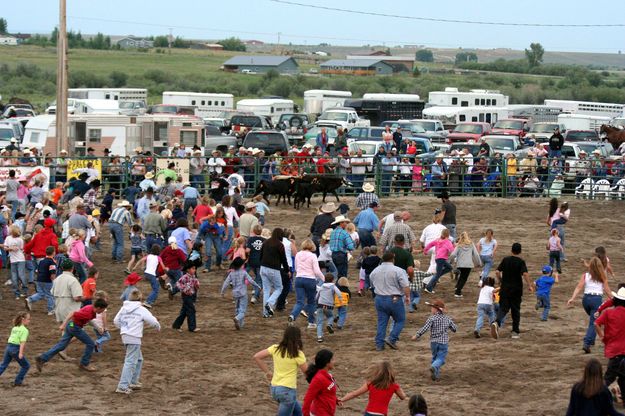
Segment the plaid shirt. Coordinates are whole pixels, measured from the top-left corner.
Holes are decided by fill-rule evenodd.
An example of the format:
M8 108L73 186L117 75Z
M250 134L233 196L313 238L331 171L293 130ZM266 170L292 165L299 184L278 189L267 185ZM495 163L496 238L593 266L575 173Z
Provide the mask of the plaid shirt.
M367 209L372 202L380 203L378 196L373 192L364 192L359 194L355 202L356 207L360 209Z
M429 317L423 327L417 332L416 336L420 337L428 330L430 330L430 341L443 344L448 344L449 340L448 334L448 330L455 332L457 331L457 327L450 317L442 312L439 312Z
M414 233L410 227L406 224L401 221L393 223L391 226L385 228L382 236L380 240L378 245L383 248L388 247L393 245L394 241L395 235L400 234L404 235L405 247L409 248L416 243L417 239Z
M348 232L341 228L342 227L338 227L331 233L329 245L332 252L345 252L354 250L354 243Z
M414 275L412 279L412 281L410 281L409 287L412 292L419 292L423 289L424 285L423 281L426 277L430 277L433 276L433 273L424 272L420 271L414 271Z
M181 291L181 293L187 296L191 296L195 294L199 288L199 281L195 276L188 273L185 273L178 281L176 284L177 288Z
M126 222L130 226L132 226L133 222L130 214L128 210L124 207L117 207L112 213L109 222L114 222L119 224L123 226Z

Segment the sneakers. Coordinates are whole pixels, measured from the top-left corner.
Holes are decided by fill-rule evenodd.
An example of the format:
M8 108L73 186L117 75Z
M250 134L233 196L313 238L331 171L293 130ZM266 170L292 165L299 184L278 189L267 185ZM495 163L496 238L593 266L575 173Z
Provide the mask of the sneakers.
M304 318L308 318L308 315L303 309L300 313L300 315L304 317Z
M337 317L336 315L333 320L334 323L337 323L339 319L338 315Z
M37 357L36 358L36 367L38 371L38 372L42 372L43 366L44 368L45 363L41 357L39 356Z
M483 280L481 280L485 278L481 278L478 282L478 287L480 287L480 289L483 285Z
M474 333L475 338L479 338L477 339L481 338L481 336L479 332L480 331L474 330L473 335Z
M316 329L316 324L312 323L310 323L307 325L307 329Z
M135 383L137 384L131 384L130 383L129 388L133 390L138 390L142 389L142 383L140 382Z
M323 337L318 337L317 340L318 343L323 343L324 341Z
M498 325L497 322L493 322L490 327L491 337L494 339L498 339L499 337Z
M334 333L334 329L333 329L332 325L327 325L326 328L329 333L332 334Z
M520 338L520 334L517 332L512 331L511 334L511 338L514 339L518 339Z
M236 330L240 330L241 328L239 320L235 317L233 319L234 325Z
M435 294L435 291L434 290L430 290L426 287L425 289L424 287L424 291L429 294Z
M130 270L127 268L125 268L124 271L124 273L128 275L131 274Z
M250 300L251 305L252 304L256 304L257 300L256 296L252 296Z
M95 372L96 370L96 368L90 365L87 365L79 364L79 368L88 372Z
M206 269L203 269L202 273L209 273L210 271L211 270L204 268Z
M434 368L435 367L430 367L431 379L432 381L436 381L437 380L436 371Z
M289 315L288 318L288 324L289 326L293 326L294 324L294 317L291 315Z
M463 295L461 294L454 294L454 297L457 298L463 298Z
M152 309L152 305L149 304L145 302L141 305L147 308L148 309Z
M132 392L131 388L123 389L118 387L115 391L115 393L130 395Z
M389 340L385 340L385 344L389 346L390 348L394 350L398 350L398 346L393 342Z
M584 345L582 349L583 350L585 354L590 354L591 352L591 350L589 346L585 345Z
M274 311L268 303L264 306L267 315L272 316L274 315Z
M46 314L49 316L51 316L55 314L54 311L51 311Z

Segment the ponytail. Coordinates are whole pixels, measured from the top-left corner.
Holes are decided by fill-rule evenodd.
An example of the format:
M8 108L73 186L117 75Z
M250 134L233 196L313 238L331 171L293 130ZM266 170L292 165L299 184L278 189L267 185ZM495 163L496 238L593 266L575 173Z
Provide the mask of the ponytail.
M30 313L28 312L21 312L14 318L13 323L14 326L18 326L22 325L24 319L27 319L30 315Z
M310 383L318 371L326 367L328 363L332 360L333 356L333 352L327 349L323 349L318 351L315 357L314 363L310 364L306 372L306 379L308 383Z

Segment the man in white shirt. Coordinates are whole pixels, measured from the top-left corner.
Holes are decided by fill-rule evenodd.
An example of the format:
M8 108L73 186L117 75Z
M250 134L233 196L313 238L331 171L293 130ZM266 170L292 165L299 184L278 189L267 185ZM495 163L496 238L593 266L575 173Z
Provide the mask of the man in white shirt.
M204 168L206 167L206 163L205 158L201 157L202 153L200 149L193 152L193 156L190 160L190 173L191 177L190 180L191 186L195 188L200 192L202 192L204 185Z
M444 225L440 224L442 218L440 209L436 209L433 218L433 223L425 227L420 238L420 242L423 248L436 239L441 237L441 232L447 228ZM430 265L427 271L429 273L436 273L435 251L433 247L430 251L431 255Z
M218 150L214 150L212 153L212 157L208 159L208 170L209 174L214 175L214 174L221 175L223 171L223 167L225 167L226 163L221 157L221 152Z

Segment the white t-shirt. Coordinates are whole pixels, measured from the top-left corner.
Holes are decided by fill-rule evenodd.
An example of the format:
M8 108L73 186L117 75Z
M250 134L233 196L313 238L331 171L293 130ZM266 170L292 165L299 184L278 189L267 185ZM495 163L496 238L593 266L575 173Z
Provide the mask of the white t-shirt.
M21 262L25 261L24 250L23 252L24 244L24 240L20 237L15 238L10 235L5 238L5 243L4 243L7 248L18 248L18 250L13 251L9 251L10 264L11 263Z
M146 260L146 264L145 273L150 274L154 276L157 276L157 270L159 263L159 258L157 255L149 254Z
M352 174L358 174L358 175L367 173L366 172L367 166L365 165L356 165L356 167L353 163L369 163L371 162L366 159L368 158L360 157L353 157L352 156L351 161Z
M332 259L331 255L332 253L329 247L329 243L325 245L320 245L319 250L318 262L319 261L329 261Z
M283 244L285 249L285 253L287 261L289 268L293 268L293 260L292 256L291 247L292 244L290 240L285 237L284 236L282 242Z
M234 220L238 221L239 217L235 208L233 207L224 207L224 211L227 221L228 228L229 227L233 227L234 221Z
M597 294L602 295L603 293L603 284L600 282L593 281L589 272L585 274L585 279L584 294Z
M425 227L420 238L420 242L425 246L426 246L431 242L441 237L441 233L446 227L440 223L438 224L433 223Z
M237 173L233 173L226 179L229 184L229 195L234 195L234 190L237 186L242 192L245 186L245 182L244 179L241 175Z
M479 304L483 304L492 305L493 303L493 297L494 287L490 286L485 286L480 289L479 297L477 303Z
M384 228L385 229L389 227L395 223L394 217L394 213L390 213L392 214L388 214L387 216L383 218Z

